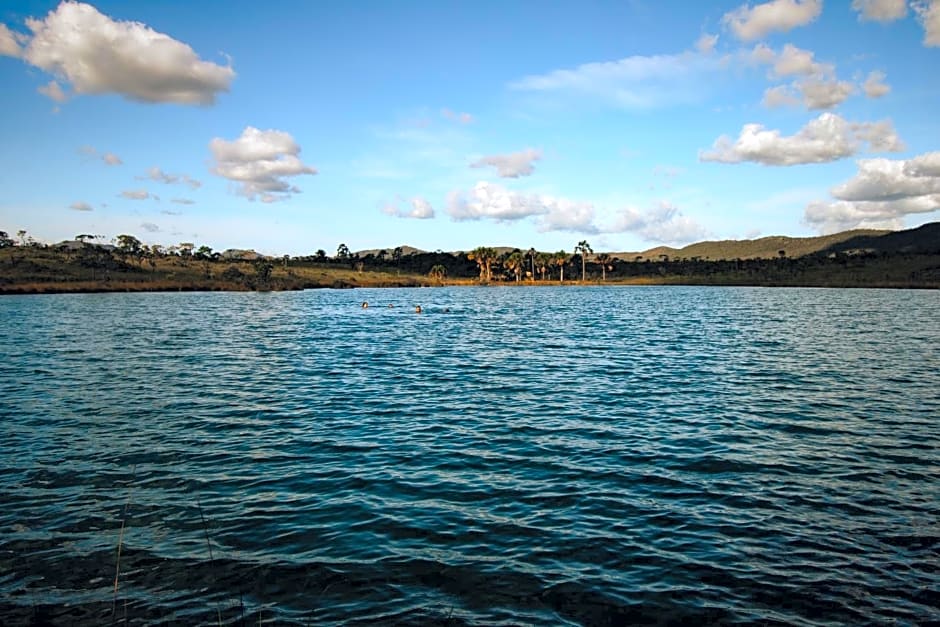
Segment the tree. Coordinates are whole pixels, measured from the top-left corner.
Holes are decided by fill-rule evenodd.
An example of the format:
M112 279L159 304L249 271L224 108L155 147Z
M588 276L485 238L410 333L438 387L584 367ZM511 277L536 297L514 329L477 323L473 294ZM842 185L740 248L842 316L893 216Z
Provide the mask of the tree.
M446 267L440 264L435 264L437 265L432 266L429 272L429 277L438 281L442 282L447 273Z
M123 261L129 256L139 258L142 252L142 243L135 236L124 234L122 234L117 236L116 240L118 253Z
M480 281L490 281L492 277L492 263L497 257L495 249L489 247L479 246L467 255L469 260L476 262L480 269Z
M506 269L513 273L516 283L520 281L522 270L525 260L523 254L519 251L515 251L508 256L504 262Z
M326 260L326 254L325 250L321 249L318 249L315 254L315 257L317 261L322 262Z
M211 278L210 263L212 260L213 253L212 248L206 245L202 245L194 252L194 258L203 262L204 270L206 278Z
M564 282L564 267L569 262L569 258L566 252L561 250L554 254L553 259L554 265L558 266L560 270L560 282Z
M263 257L259 257L254 263L256 273L259 285L266 286L270 279L274 266L269 260Z
M194 243L186 242L181 242L178 246L179 255L183 261L183 266L187 265L188 260L192 257L192 253L194 248Z
M602 272L602 281L606 281L606 272L608 269L612 270L613 266L609 264L611 264L612 258L609 254L605 253L601 253L595 256L595 261L600 264Z
M4 231L0 231L0 248L4 248L9 247L14 245L14 240L9 237L8 233Z
M21 229L17 231L17 236L20 240L20 245L25 247L27 243L27 232L28 231Z
M350 251L348 247L345 243L341 243L337 249L336 258L344 260L349 257Z
M537 252L533 247L528 250L527 255L530 261L531 277L534 282L535 279L535 264Z
M550 253L538 253L537 258L537 267L541 276L541 280L544 281L545 279L545 273L548 268L552 265L553 261L553 255Z
M585 280L586 268L586 255L592 253L593 251L590 245L586 240L581 240L576 246L574 250L576 254L580 254L582 269L582 284Z

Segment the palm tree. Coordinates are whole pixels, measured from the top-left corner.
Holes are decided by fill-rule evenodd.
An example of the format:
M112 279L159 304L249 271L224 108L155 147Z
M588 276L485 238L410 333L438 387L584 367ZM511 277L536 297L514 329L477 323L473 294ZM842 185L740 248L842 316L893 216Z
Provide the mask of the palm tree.
M440 264L436 264L429 271L429 277L438 281L442 282L447 273L446 267Z
M480 281L491 281L492 273L492 263L497 257L495 249L488 247L481 246L468 253L468 259L476 262L480 269Z
M608 265L612 262L612 257L606 253L601 253L595 256L595 261L601 265L602 273L602 281L606 281L606 269L613 269L613 266Z
M522 251L515 251L508 256L504 262L505 267L513 273L517 283L520 281L522 269L525 261Z
M553 262L553 255L549 253L538 253L537 258L537 266L543 282L545 279L545 273L547 269Z
M532 280L535 281L535 263L537 252L532 246L527 253L530 260L531 274Z
M564 282L564 266L568 263L569 259L567 253L563 249L554 254L553 259L554 265L558 266L560 270L560 282Z
M575 253L579 253L581 257L582 273L582 284L585 280L586 268L586 255L592 253L593 251L590 245L586 240L583 240L578 243L574 249Z

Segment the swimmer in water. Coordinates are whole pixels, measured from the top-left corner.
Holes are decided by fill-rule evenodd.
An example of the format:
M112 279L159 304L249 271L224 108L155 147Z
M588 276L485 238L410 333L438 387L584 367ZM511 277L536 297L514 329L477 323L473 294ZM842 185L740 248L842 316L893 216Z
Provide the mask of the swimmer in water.
M415 313L419 313L418 314L422 313L422 307L419 305L418 304L415 308Z
M364 301L361 306L364 309L369 307L368 302Z

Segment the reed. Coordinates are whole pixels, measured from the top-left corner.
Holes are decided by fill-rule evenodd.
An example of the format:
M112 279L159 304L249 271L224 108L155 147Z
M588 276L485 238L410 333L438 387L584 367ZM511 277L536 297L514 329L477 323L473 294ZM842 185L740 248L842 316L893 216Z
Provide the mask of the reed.
M203 525L210 559L210 569L214 570L214 560L208 528L205 516L204 516L200 501L197 496L197 505ZM216 605L218 624L221 627L222 623L220 606L217 601Z
M123 542L129 508L133 491L133 487L136 476L136 464L132 470L132 479L123 511L121 526L118 541L116 553L116 559L111 618L113 624L116 616L117 598L119 589L120 565ZM127 610L125 601L125 623Z

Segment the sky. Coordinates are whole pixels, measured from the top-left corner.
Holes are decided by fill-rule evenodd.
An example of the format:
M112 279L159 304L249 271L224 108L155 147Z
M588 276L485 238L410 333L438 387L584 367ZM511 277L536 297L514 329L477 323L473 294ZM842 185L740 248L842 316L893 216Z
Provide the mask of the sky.
M940 217L940 0L772 0L768 2L651 0L329 2L232 0L105 0L95 3L5 0L0 7L0 229L52 243L87 233L109 240L130 233L146 243L208 245L214 249L251 248L267 254L334 254L340 242L354 251L409 245L425 250L466 251L482 245L570 251L583 239L597 251L635 251L712 239L742 239L773 235L808 236L856 228L912 228Z

